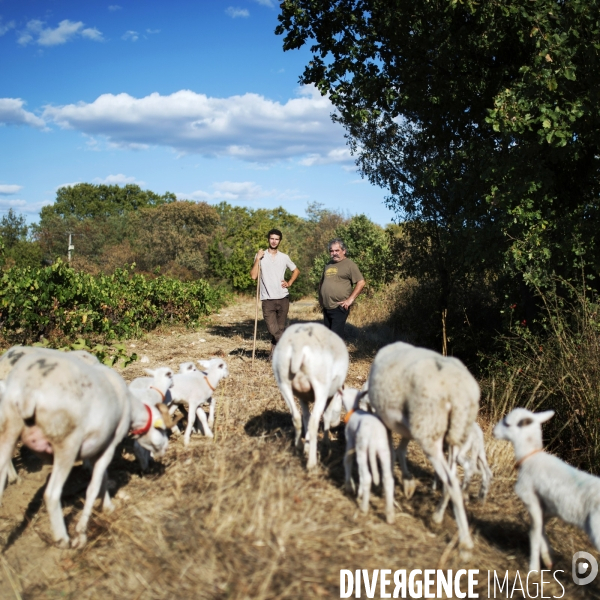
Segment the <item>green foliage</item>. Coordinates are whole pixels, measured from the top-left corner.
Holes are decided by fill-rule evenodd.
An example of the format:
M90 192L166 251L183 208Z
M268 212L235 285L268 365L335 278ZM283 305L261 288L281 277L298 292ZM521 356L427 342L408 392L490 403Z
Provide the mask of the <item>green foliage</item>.
M0 290L0 333L10 343L36 341L43 337L70 340L81 337L110 340L136 336L166 322L175 322L194 326L223 303L225 297L203 280L187 283L161 276L152 280L124 269L118 269L111 275L94 276L76 271L58 261L50 267L35 269L14 267L3 272Z
M249 293L256 289L256 282L251 279L250 272L257 251L268 247L267 234L270 229L277 228L283 232L283 239L279 247L281 251L289 255L302 271L301 253L305 247L301 238L305 223L302 219L280 208L271 210L261 209L254 210L243 207L235 207L223 202L216 207L219 214L222 228L214 237L209 249L209 259L212 273L214 277L224 280L236 291ZM301 295L301 281L289 288L292 300Z
M358 215L337 226L330 239L336 237L343 240L347 248L347 256L353 260L358 266L365 279L367 288L376 290L392 280L398 271L398 262L393 252L392 245L392 230L385 230L371 221L364 215ZM325 265L329 263L330 257L328 252L324 251L315 258L311 272L311 282L316 287L320 281Z
M174 194L167 192L161 196L149 190L143 191L138 185L128 184L122 187L115 185L96 185L85 183L81 183L71 186L58 188L55 204L43 207L41 211L41 224L51 217L56 216L64 218L73 217L79 221L90 218L118 216L147 207L155 207L167 203L173 202L177 199Z
M524 275L527 283L541 285L549 283L553 272L571 277L581 252L597 271L600 264L600 249L595 240L595 225L600 219L600 164L597 159L600 142L600 112L596 94L600 83L600 10L596 0L495 2L396 0L287 0L281 4L279 34L284 34L285 50L310 44L312 56L301 79L330 97L347 132L361 170L371 182L390 190L388 201L402 219L416 223L410 238L417 247L429 246L429 270L435 266L446 303L454 282L470 275L490 278L511 270Z

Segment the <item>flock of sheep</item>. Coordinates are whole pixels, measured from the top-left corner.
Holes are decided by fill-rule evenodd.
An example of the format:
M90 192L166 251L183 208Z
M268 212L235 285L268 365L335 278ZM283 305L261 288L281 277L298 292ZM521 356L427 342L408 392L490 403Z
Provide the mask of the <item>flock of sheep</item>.
M394 487L393 466L397 455L402 473L404 495L410 499L417 485L407 466L406 456L410 439L419 444L435 469L436 481L442 484L442 498L432 518L439 524L451 499L457 524L460 549L469 551L473 546L462 495L474 473L482 475L480 498L485 499L492 477L486 458L483 434L476 420L479 406L480 387L460 360L400 342L383 347L377 354L363 390L344 388L350 358L343 340L319 323L290 325L273 352L273 374L292 416L296 446L306 452L308 469L316 468L318 428L323 417L325 442L329 440L329 429L340 424L343 407L346 427L345 481L348 492L357 491L352 476L354 458L358 464L360 509L367 513L371 483L383 483L387 522L394 521ZM135 438L134 451L143 471L148 468L150 457L162 457L167 449L170 432L180 433L173 415L178 406L188 417L183 443L188 444L194 427L198 423L206 436L213 437L215 406L213 394L220 380L229 375L226 363L219 358L183 364L175 375L170 367L160 367L128 384L119 374L85 351L62 352L44 348L15 346L0 357L0 501L6 484L18 478L11 461L18 441L53 460L53 468L44 495L54 540L60 547L81 547L87 542L86 530L95 500L100 497L103 510L112 510L106 471L118 445L128 433ZM494 436L513 442L519 473L515 490L532 516L530 570L539 570L540 556L547 568L551 566L549 543L544 531L544 517L555 515L586 530L596 548L600 550L600 479L577 470L543 451L541 426L554 412L536 413L518 407L494 427ZM92 474L74 539L68 537L60 500L64 482L78 459L88 465ZM401 442L396 452L392 443L392 433L400 434ZM458 478L457 464L465 471L462 486ZM210 403L208 419L201 405Z

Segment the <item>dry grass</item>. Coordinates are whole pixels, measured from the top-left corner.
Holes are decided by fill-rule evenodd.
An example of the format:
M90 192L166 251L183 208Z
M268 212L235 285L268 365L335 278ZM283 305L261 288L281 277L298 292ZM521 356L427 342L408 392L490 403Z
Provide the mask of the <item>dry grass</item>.
M339 597L339 569L372 569L479 568L479 593L487 598L487 570L526 570L528 550L527 519L512 490L513 480L505 444L490 446L491 463L496 475L487 505L470 503L467 509L476 549L468 561L448 551L457 528L449 511L441 527L433 529L428 520L440 495L431 491L432 470L417 447L411 446L409 457L419 485L411 503L396 488L397 518L394 526L385 524L383 498L373 493L369 516L359 514L355 500L343 494L343 431L339 428L329 450L321 447L320 468L315 475L306 474L304 459L292 449L292 423L271 374L266 332L262 329L257 362L251 367L253 307L248 301L223 309L212 325L201 331L164 330L135 343L137 352L150 356L152 366L208 357L215 353L227 356L231 374L219 387L215 442L196 435L187 449L179 439L173 439L166 458L147 475L141 476L127 443L108 471L115 484L115 511L111 516L96 512L91 520L88 546L82 551L60 550L49 544L49 523L41 498L49 467L41 467L23 450L17 462L24 482L7 488L0 511L0 599L90 598L149 599L183 598L280 599ZM572 552L591 548L583 533L554 521L549 529L558 568L564 569L568 580ZM73 529L82 505L87 476L81 468L75 468L66 487L63 500L69 528ZM351 347L350 385L360 386L368 374L371 356L356 338ZM316 315L310 301L292 304L292 319L314 319ZM600 588L591 586L584 590L568 585L567 598L600 597ZM123 372L128 379L141 374L143 365L135 363ZM546 594L560 595L561 589L544 587Z

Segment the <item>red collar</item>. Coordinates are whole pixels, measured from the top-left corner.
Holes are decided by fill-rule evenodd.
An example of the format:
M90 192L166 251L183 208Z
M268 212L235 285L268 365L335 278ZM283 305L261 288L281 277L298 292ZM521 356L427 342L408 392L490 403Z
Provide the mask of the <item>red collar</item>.
M216 389L217 388L213 387L209 380L207 376L204 376L204 378L206 382L212 391L215 391Z
M530 452L523 457L518 461L516 462L514 467L517 471L527 459L532 456L538 453L543 452L543 449L537 449Z
M161 397L161 402L163 402L164 404L165 398L165 394L164 394L157 388L153 386L150 386L150 389L153 389L159 393Z
M148 420L145 426L141 428L134 430L130 431L130 435L143 435L149 431L151 427L152 423L152 419L153 417L151 408L148 405L144 404L148 414Z
M354 409L352 409L346 414L343 421L344 421L344 424L348 424L349 421L351 417L354 413L355 412Z

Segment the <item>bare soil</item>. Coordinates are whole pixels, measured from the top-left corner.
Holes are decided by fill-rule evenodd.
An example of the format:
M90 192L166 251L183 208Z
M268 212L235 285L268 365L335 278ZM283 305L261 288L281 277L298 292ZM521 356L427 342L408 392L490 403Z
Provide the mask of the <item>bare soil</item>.
M195 598L220 599L340 598L340 569L479 569L478 597L488 598L488 570L502 577L508 570L511 590L495 597L510 597L517 570L525 582L528 560L528 516L513 490L512 450L488 436L488 453L495 478L486 504L476 502L479 480L473 482L467 512L476 547L468 559L456 552L456 525L450 509L441 526L434 527L429 520L441 493L431 489L433 470L414 443L409 450L410 464L418 480L416 495L408 502L401 492L401 474L396 470L396 523L386 525L381 494L373 492L368 516L359 513L355 499L343 493L344 428L336 429L329 449L320 444L320 466L316 474L307 474L303 457L292 448L292 421L276 386L268 359L270 343L261 321L255 366L251 363L254 303L243 299L222 310L202 330L164 329L126 343L130 350L149 357L148 365L138 361L121 371L127 381L143 374L144 366L171 365L216 355L226 357L231 375L217 388L217 413L214 442L196 433L187 449L180 438L172 437L167 457L142 475L126 440L109 469L116 509L111 515L95 512L90 522L88 545L82 550L61 550L53 546L42 494L51 468L20 448L15 460L21 481L6 488L0 513L0 599L108 598L131 599ZM566 598L600 598L599 580L581 588L571 581L571 557L578 549L597 554L583 532L553 519L547 528ZM365 380L378 344L373 325L363 338L359 327L351 327L349 386L360 387ZM75 467L64 489L63 506L68 527L72 532L80 513L89 476L81 465ZM291 304L291 321L320 319L312 300ZM544 595L560 597L563 591L557 583L544 585ZM512 598L525 598L518 584ZM530 578L530 596L535 596L534 580Z

